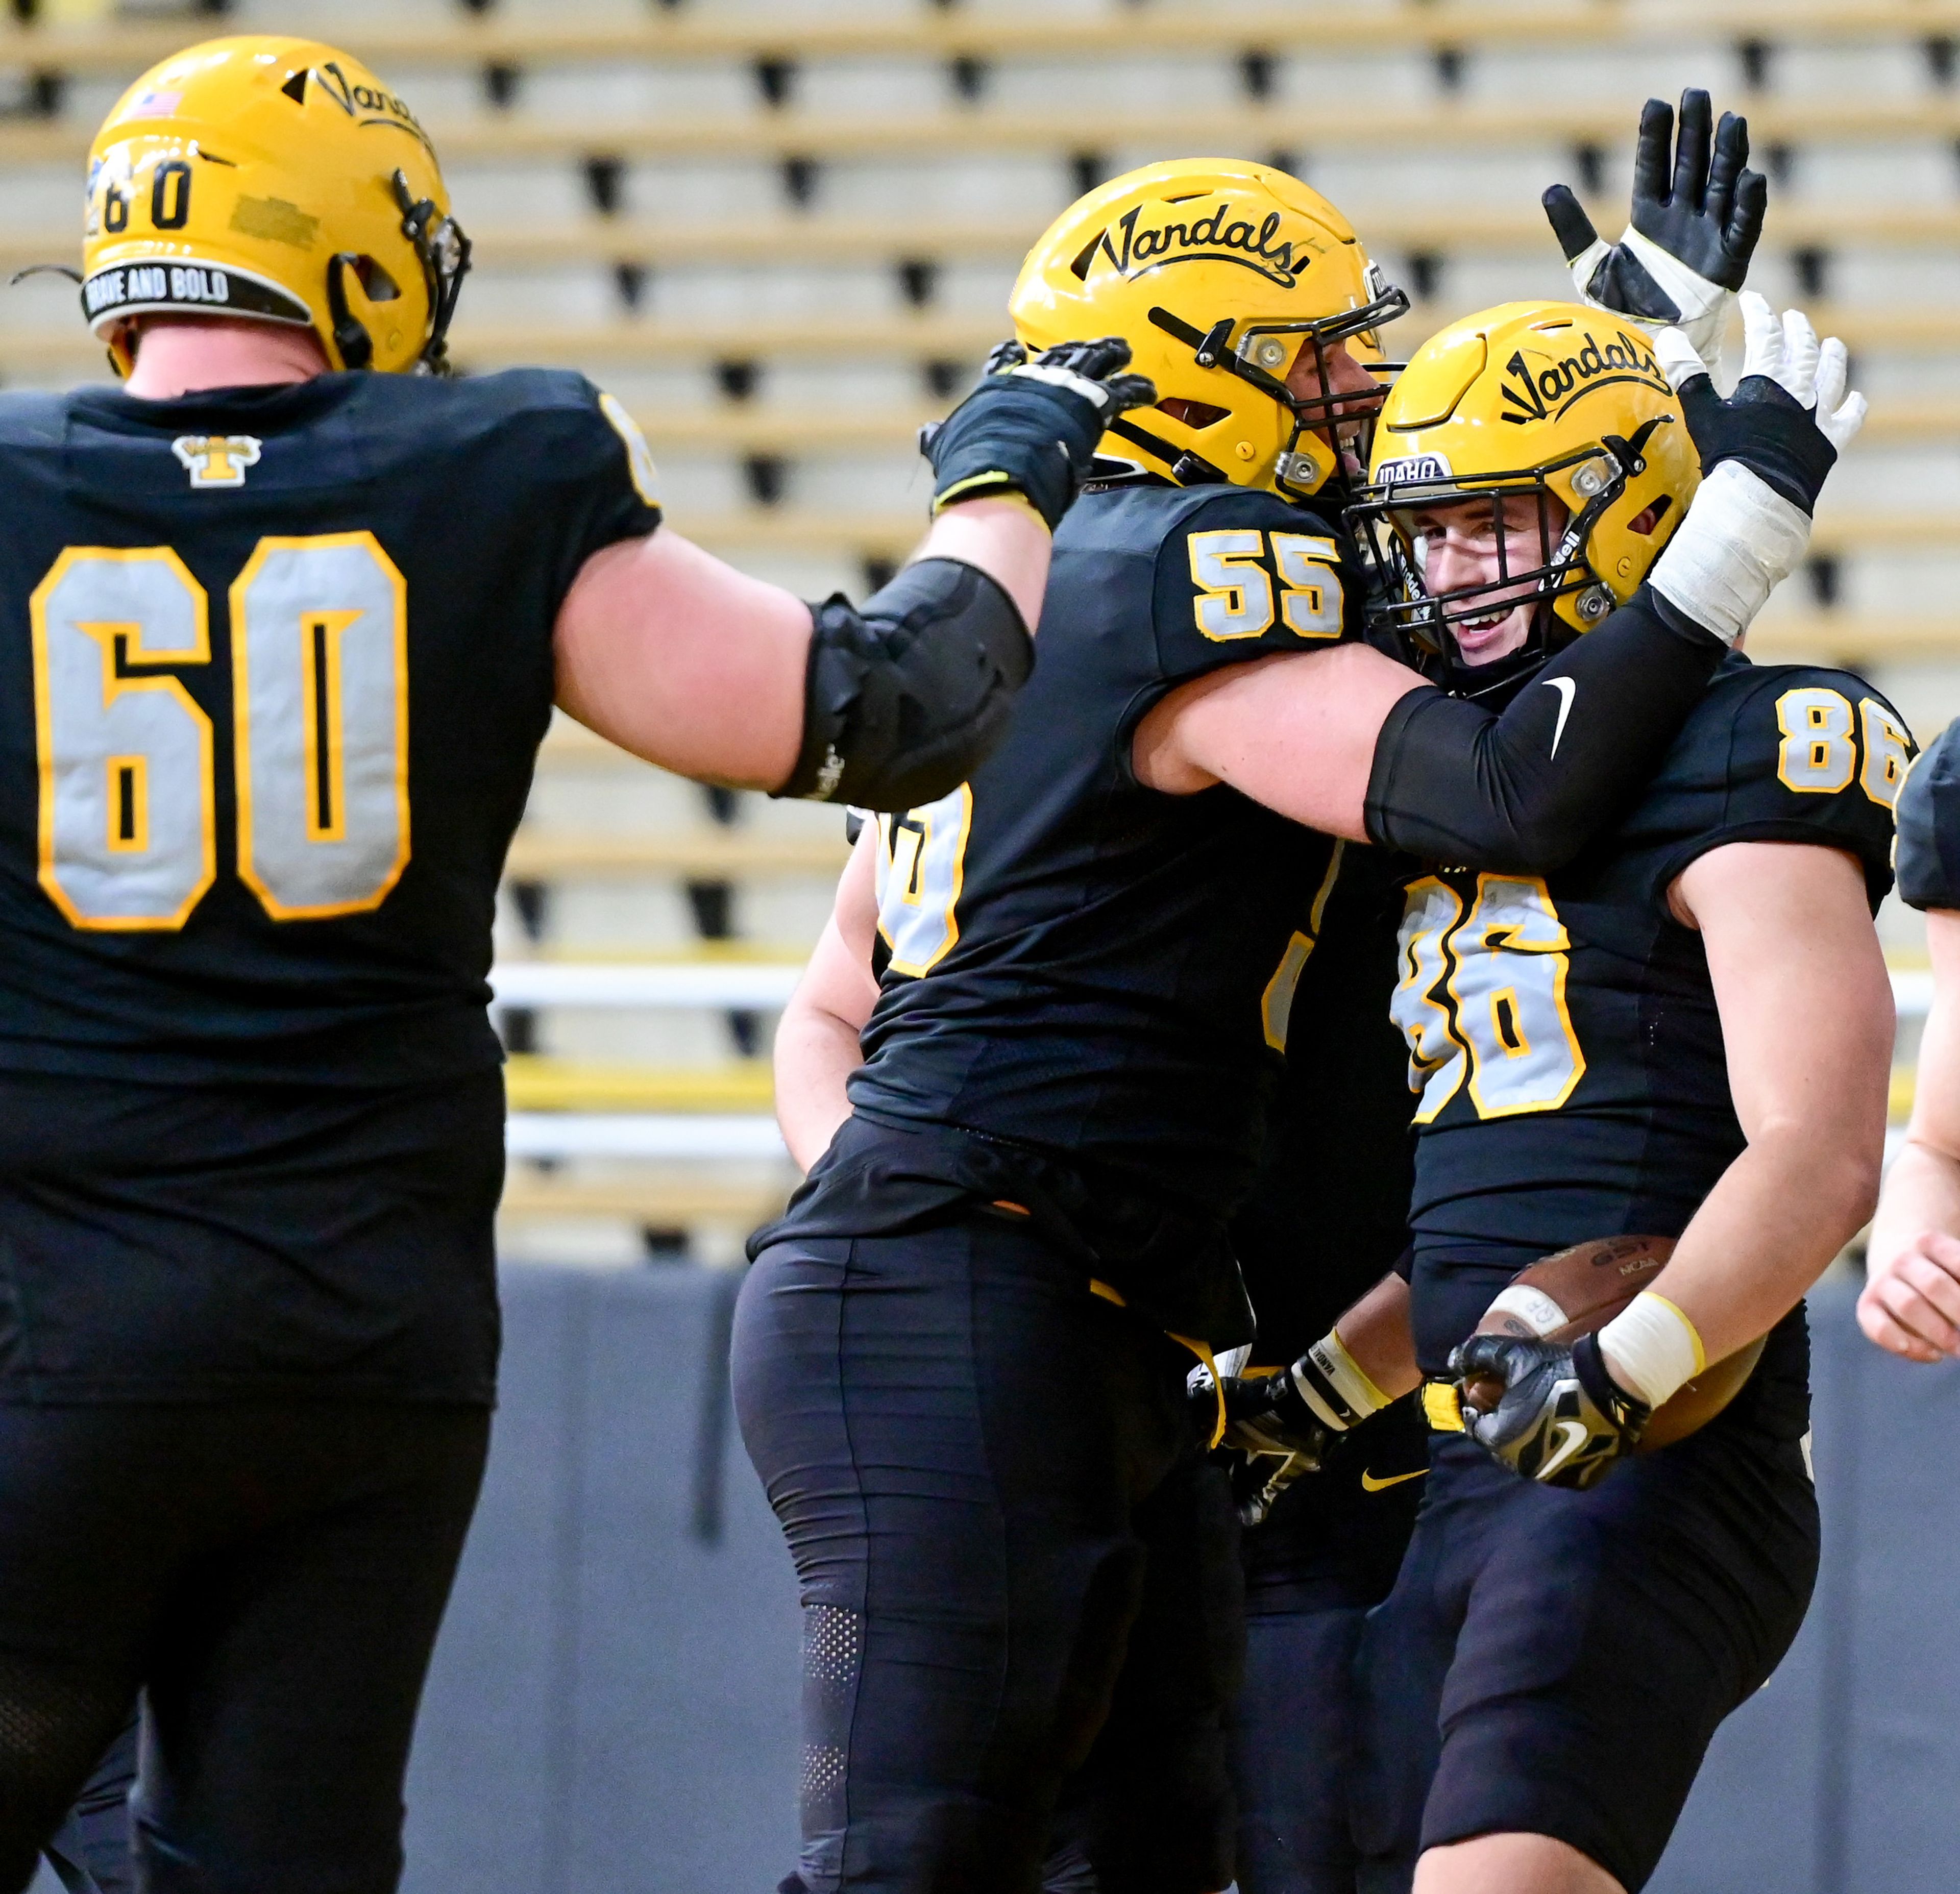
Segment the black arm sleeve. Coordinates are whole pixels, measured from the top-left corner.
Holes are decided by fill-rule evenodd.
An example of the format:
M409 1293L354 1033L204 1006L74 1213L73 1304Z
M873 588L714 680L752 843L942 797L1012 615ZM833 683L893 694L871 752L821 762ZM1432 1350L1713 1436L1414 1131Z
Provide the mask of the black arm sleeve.
M838 594L817 606L807 670L803 741L794 770L775 795L839 802L880 811L903 811L944 797L969 778L1004 736L1014 696L1033 667L1033 641L1012 599L986 572L959 561L930 558L908 565L859 608Z
M1391 709L1376 744L1364 813L1370 839L1427 860L1500 871L1544 874L1561 867L1613 818L1656 768L1726 653L1720 642L1643 585L1629 603L1570 647L1523 688L1502 715L1430 688L1410 692Z

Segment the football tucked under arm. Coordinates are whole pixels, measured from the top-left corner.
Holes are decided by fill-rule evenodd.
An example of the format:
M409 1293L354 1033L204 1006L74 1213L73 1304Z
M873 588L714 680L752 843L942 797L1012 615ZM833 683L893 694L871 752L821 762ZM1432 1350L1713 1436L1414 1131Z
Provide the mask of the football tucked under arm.
M1567 1347L1581 1335L1602 1332L1646 1297L1677 1246L1672 1237L1631 1236L1597 1240L1557 1253L1527 1269L1494 1300L1478 1325L1477 1333L1534 1339ZM1760 1337L1720 1362L1701 1362L1657 1403L1642 1438L1642 1451L1663 1446L1695 1431L1729 1404L1752 1373L1764 1345Z
M1690 1324L1650 1288L1675 1252L1675 1239L1631 1235L1580 1243L1529 1267L1495 1298L1472 1337L1452 1357L1465 1431L1524 1476L1560 1485L1590 1486L1623 1454L1667 1446L1704 1426L1732 1401L1752 1374L1764 1349L1761 1338L1713 1364L1701 1357ZM1653 1366L1653 1383L1638 1392L1622 1385L1605 1359L1616 1334L1625 1360ZM1671 1351L1682 1345L1689 1349L1685 1362ZM1618 1375L1635 1380L1622 1363Z

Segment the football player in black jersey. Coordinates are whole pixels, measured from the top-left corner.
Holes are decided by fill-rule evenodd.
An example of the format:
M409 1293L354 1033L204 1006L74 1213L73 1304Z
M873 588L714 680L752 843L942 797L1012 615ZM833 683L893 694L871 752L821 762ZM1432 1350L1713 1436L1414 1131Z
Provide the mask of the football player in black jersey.
M1150 394L1115 343L1066 348L987 380L934 438L941 514L917 561L867 605L806 606L662 532L647 447L620 406L574 374L525 371L462 382L435 374L467 256L426 138L399 98L348 56L308 40L217 40L164 62L123 96L93 147L81 296L124 388L0 397L7 522L0 543L0 1890L26 1886L38 1851L145 1687L148 1756L135 1810L150 1888L389 1890L399 1876L402 1781L418 1694L481 1473L498 1345L492 1230L503 1175L499 1050L485 1014L495 887L554 702L641 756L713 779L901 807L952 788L985 754L1026 670L1051 533L1110 416Z
M1887 1175L1866 1250L1868 1279L1857 1305L1860 1324L1871 1341L1907 1360L1933 1363L1960 1354L1960 724L1950 723L1914 762L1898 801L1896 867L1900 896L1924 913L1934 992L1920 1040L1911 1118Z
M1394 1007L1418 1088L1411 1317L1421 1369L1477 1386L1477 1406L1439 1384L1425 1402L1437 1434L1424 1505L1395 1587L1363 1634L1364 1745L1357 1827L1367 1894L1631 1894L1653 1872L1716 1725L1774 1668L1800 1623L1815 1571L1817 1516L1800 1444L1808 1422L1802 1294L1864 1219L1876 1187L1891 1037L1890 992L1870 914L1888 884L1892 804L1912 750L1897 714L1856 677L1801 667L1753 667L1738 654L1725 661L1649 785L1570 861L1542 875L1464 867L1445 829L1408 871ZM1369 485L1355 511L1394 581L1381 614L1455 687L1488 702L1556 696L1565 732L1603 708L1561 686L1547 661L1585 625L1579 603L1602 571L1647 570L1658 524L1688 501L1702 514L1759 543L1796 530L1809 498L1789 467L1717 466L1697 488L1684 418L1704 457L1720 428L1703 365L1669 337L1660 352L1682 395L1607 354L1596 317L1569 304L1513 304L1452 326L1422 349L1387 401ZM1627 1233L1680 1239L1654 1290L1576 1345L1471 1332L1519 1269L1576 1240ZM1860 418L1843 394L1842 352L1745 297L1749 348L1739 399L1813 409L1834 447ZM1698 1433L1631 1460L1647 1416L1704 1368L1768 1335L1760 1362L1732 1403ZM1339 1427L1343 1364L1315 1351L1273 1389L1311 1448ZM1684 568L1654 563L1662 589Z
M1300 970L1296 905L1325 833L1418 847L1446 828L1462 857L1526 874L1555 867L1656 762L1754 597L1803 536L1739 546L1676 514L1657 530L1678 597L1602 573L1586 608L1595 631L1553 661L1548 674L1615 713L1567 721L1557 693L1525 693L1503 715L1448 694L1355 641L1362 578L1336 511L1343 441L1379 404L1381 390L1350 352L1398 308L1338 212L1297 180L1254 165L1200 159L1147 167L1091 193L1030 253L1013 305L1025 344L1088 317L1124 339L1160 392L1149 413L1113 425L1104 452L1118 461L1058 534L1039 681L1018 701L1006 743L957 792L867 831L811 970L812 1004L779 1051L779 1114L809 1179L782 1221L759 1235L736 1320L735 1393L744 1437L797 1558L806 1615L802 1888L1033 1885L1058 1794L1103 1724L1164 1520L1189 1518L1169 1485L1188 1455L1183 1364L1251 1334L1224 1219L1246 1186L1281 1044L1272 1027ZM1230 1872L1215 1774L1196 1765L1156 1800L1151 1883L1192 1894ZM1824 472L1831 454L1806 410L1761 403L1723 408L1708 456ZM1648 343L1607 317L1599 339L1628 374L1655 374Z
M1246 1894L1353 1894L1356 1864L1349 1815L1355 1728L1352 1660L1364 1613L1387 1595L1406 1545L1427 1469L1426 1432L1418 1404L1389 1397L1418 1380L1399 1281L1363 1295L1405 1246L1410 1183L1406 1051L1382 1001L1392 982L1401 896L1400 861L1381 852L1338 843L1302 928L1307 963L1293 1000L1286 1070L1258 1179L1232 1230L1259 1326L1245 1376L1264 1379L1312 1349L1333 1439L1306 1453L1289 1437L1242 1423L1227 1433L1227 1456L1241 1485L1248 1634L1246 1674L1231 1724L1233 1779L1239 1803L1238 1881ZM1617 247L1601 241L1569 189L1554 186L1544 200L1583 299L1639 313L1650 328L1672 322L1712 360L1759 234L1767 196L1763 180L1747 172L1747 124L1729 115L1715 128L1707 94L1689 91L1679 116L1651 100L1640 119L1630 224Z

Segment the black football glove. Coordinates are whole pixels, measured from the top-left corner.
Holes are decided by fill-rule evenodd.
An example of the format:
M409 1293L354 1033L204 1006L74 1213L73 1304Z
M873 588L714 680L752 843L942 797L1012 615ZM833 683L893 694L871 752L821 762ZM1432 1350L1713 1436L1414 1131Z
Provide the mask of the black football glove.
M1157 390L1147 377L1122 373L1131 356L1128 343L1114 336L1056 345L1031 361L1019 342L1001 343L990 353L979 384L946 421L921 428L919 446L936 474L934 510L957 500L1011 491L1023 493L1053 530L1072 503L1087 475L1096 446L1113 419L1130 409L1155 403Z
M1595 1336L1584 1335L1569 1348L1551 1342L1500 1335L1475 1335L1452 1351L1448 1368L1457 1381L1467 1433L1491 1453L1525 1478L1558 1486L1583 1488L1596 1485L1617 1459L1634 1450L1651 1414L1648 1406L1618 1387L1607 1371Z
M1327 1453L1340 1436L1308 1407L1288 1372L1254 1377L1226 1377L1217 1385L1201 1369L1190 1379L1191 1398L1208 1436L1215 1425L1222 1386L1225 1425L1220 1445L1235 1456L1231 1481L1242 1523L1249 1526L1260 1524L1281 1493L1299 1477L1319 1470Z
M1682 95L1678 145L1673 110L1663 101L1650 99L1642 111L1636 150L1631 220L1618 244L1606 245L1568 186L1553 186L1542 200L1583 300L1653 327L1673 324L1684 329L1706 366L1713 370L1718 359L1729 294L1742 288L1762 228L1768 195L1766 179L1746 168L1749 147L1746 119L1725 112L1710 140L1709 94L1691 88Z

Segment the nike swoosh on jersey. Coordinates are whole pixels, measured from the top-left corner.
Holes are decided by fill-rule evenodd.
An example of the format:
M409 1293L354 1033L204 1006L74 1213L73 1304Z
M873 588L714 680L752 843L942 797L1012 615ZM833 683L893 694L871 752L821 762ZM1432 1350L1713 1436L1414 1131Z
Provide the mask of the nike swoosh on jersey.
M1363 1491L1374 1493L1425 1475L1429 1469L1423 1467L1411 1472L1379 1479L1365 1470L1361 1475L1360 1483Z
M1561 696L1561 705L1556 723L1550 753L1554 758L1576 696L1576 681L1568 676L1540 680L1543 687L1552 689Z

